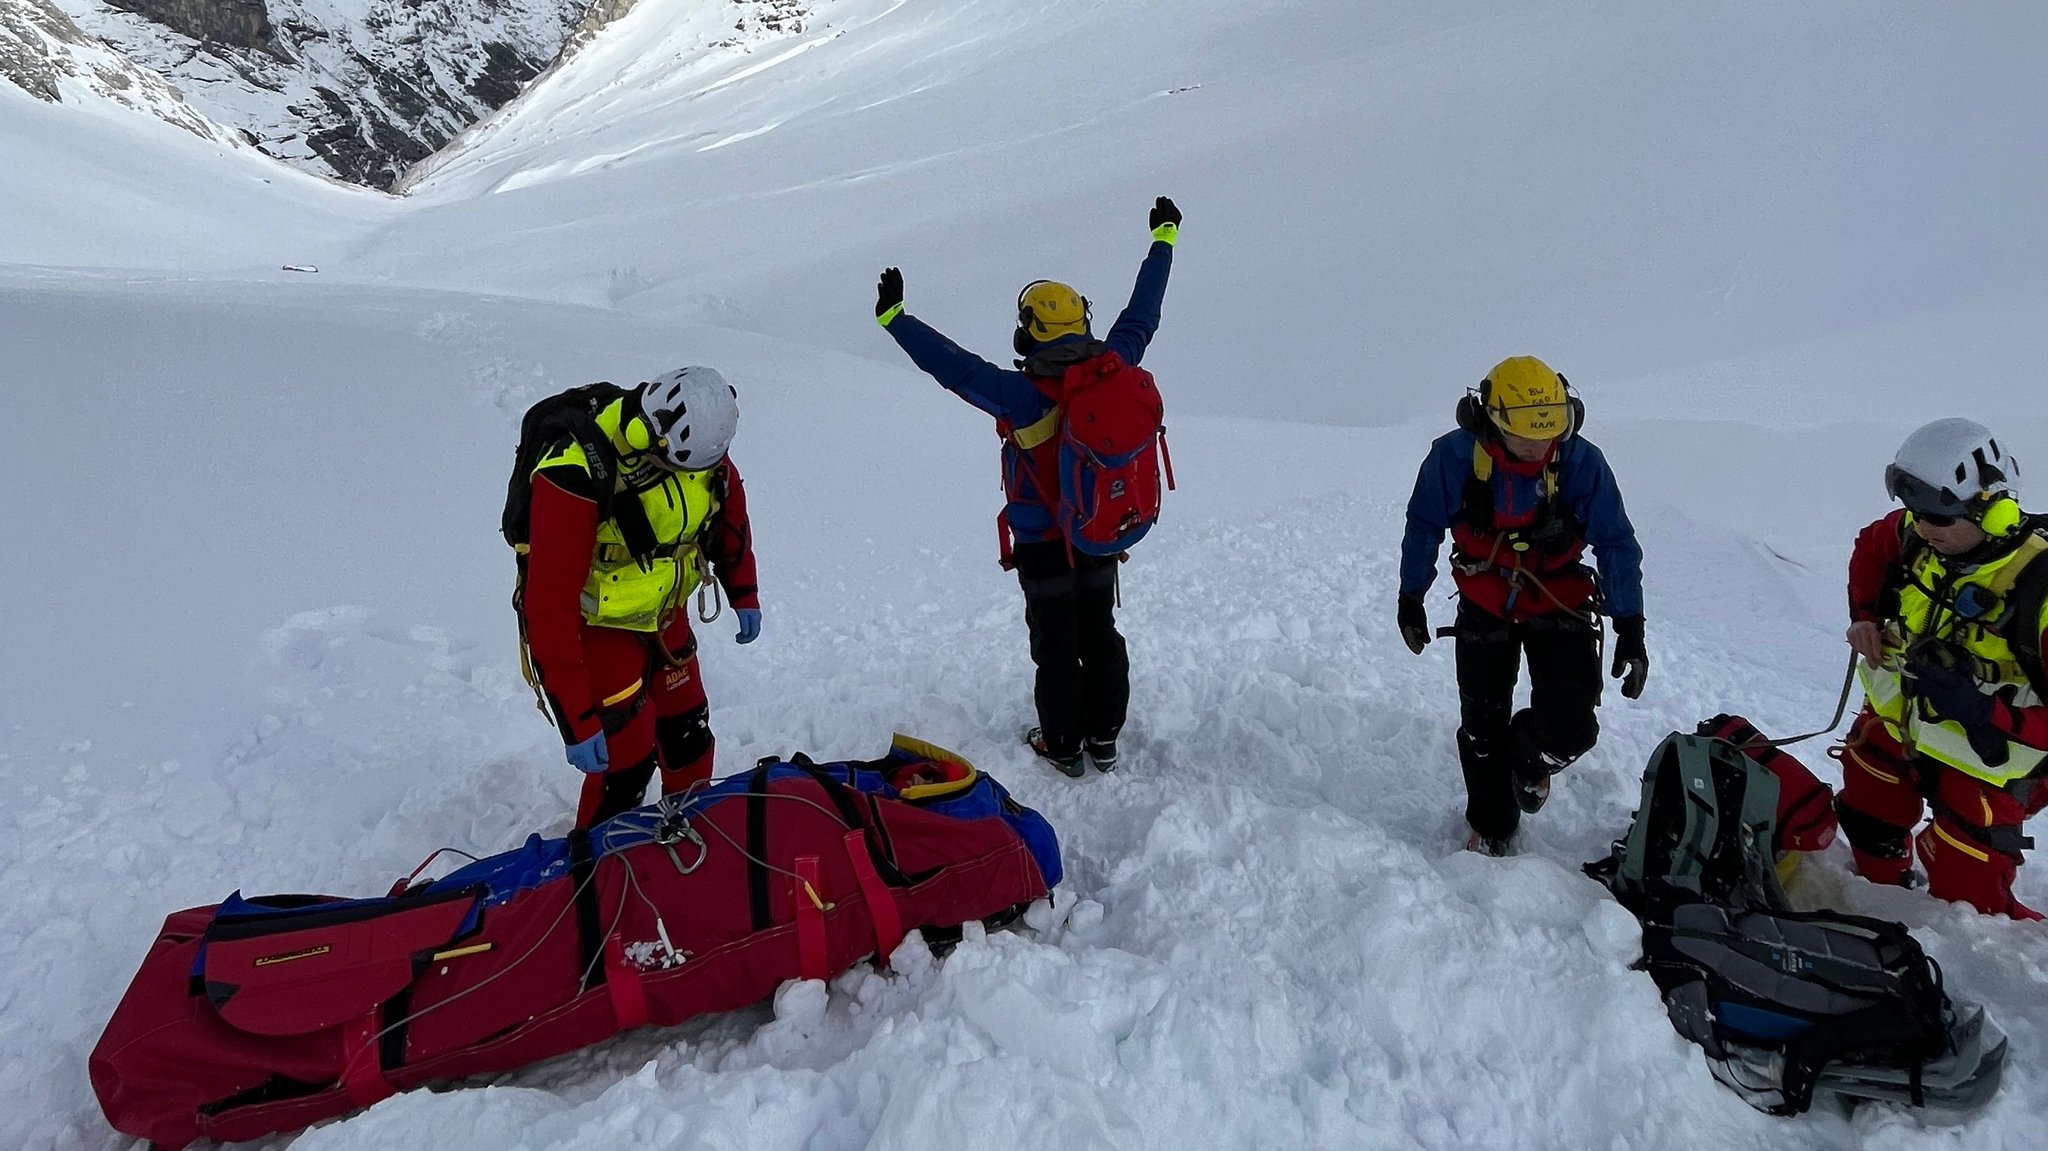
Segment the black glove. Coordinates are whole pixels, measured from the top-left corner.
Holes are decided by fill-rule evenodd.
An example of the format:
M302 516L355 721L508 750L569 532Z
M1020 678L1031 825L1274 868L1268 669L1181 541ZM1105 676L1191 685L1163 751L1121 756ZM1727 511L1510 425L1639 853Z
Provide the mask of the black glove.
M1998 729L1995 720L1996 697L1982 692L1974 676L1959 662L1946 662L1924 657L1908 659L1906 671L1913 681L1912 693L1933 708L1941 718L1953 721L1963 726L1972 748L1988 766L2001 766L2010 756L2010 747L2006 734Z
M904 282L899 268L889 267L882 272L878 281L875 314L879 318L885 315L892 309L901 305L904 300Z
M1638 615L1613 618L1614 652L1610 672L1611 677L1622 680L1621 692L1624 697L1632 700L1640 698L1645 686L1650 664L1644 641L1644 618Z
M1995 697L1982 692L1971 673L1958 664L1944 664L1925 659L1910 660L1906 670L1915 680L1914 693L1933 706L1941 716L1969 728L1993 726Z
M1404 594L1399 596L1397 608L1397 625L1404 642L1414 654L1421 654L1432 638L1423 600L1418 596Z
M1149 216L1148 228L1156 229L1167 223L1177 227L1182 223L1182 214L1170 198L1162 196L1157 198Z

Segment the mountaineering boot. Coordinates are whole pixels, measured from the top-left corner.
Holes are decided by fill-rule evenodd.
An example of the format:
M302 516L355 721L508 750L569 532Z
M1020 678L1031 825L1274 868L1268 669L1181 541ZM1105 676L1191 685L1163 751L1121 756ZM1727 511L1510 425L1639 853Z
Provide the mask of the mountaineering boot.
M1465 824L1473 833L1473 850L1481 850L1481 841L1503 849L1517 829L1521 816L1514 792L1514 773L1510 770L1508 757L1493 751L1485 739L1476 738L1461 726L1457 734L1459 757L1466 787Z
M1485 837L1475 831L1469 835L1464 849L1491 857L1504 857L1510 853L1510 837L1494 838Z
M1078 778L1084 775L1085 769L1082 752L1078 750L1064 755L1054 754L1047 746L1042 727L1034 726L1025 733L1025 742L1037 755L1068 777Z
M1515 800L1518 808L1525 814L1533 814L1539 811L1546 803L1551 790L1550 776L1546 773L1531 779L1517 773L1514 783Z
M1525 760L1516 770L1514 784L1516 804L1524 814L1534 814L1544 806L1551 792L1551 777L1570 765L1575 757L1567 758L1531 748L1525 751Z
M1088 761L1101 773L1109 773L1115 771L1118 765L1118 752L1115 737L1105 739L1088 738L1083 740L1083 750Z

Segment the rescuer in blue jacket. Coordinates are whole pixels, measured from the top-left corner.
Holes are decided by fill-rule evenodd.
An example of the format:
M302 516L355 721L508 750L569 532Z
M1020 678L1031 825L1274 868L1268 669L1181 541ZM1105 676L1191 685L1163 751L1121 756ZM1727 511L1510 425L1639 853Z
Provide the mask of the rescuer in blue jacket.
M1598 616L1612 617L1614 675L1628 699L1640 697L1650 667L1644 643L1641 551L1614 476L1600 450L1579 434L1582 408L1562 377L1534 357L1514 357L1497 366L1459 408L1459 427L1435 441L1418 474L1403 539L1398 624L1404 642L1418 655L1432 638L1422 597L1435 580L1438 551L1446 531L1453 536L1452 570L1461 597L1454 630L1462 715L1458 741L1467 794L1468 847L1494 855L1504 854L1523 814L1537 811L1548 797L1551 776L1591 749L1599 733L1595 712L1601 692ZM1514 689L1524 653L1529 662L1531 704L1511 715ZM1598 571L1580 562L1590 545Z
M953 393L995 418L1003 440L1002 469L1007 505L999 519L1002 562L1015 570L1025 596L1039 723L1025 737L1037 753L1068 776L1084 774L1083 755L1101 772L1114 770L1129 699L1128 656L1114 618L1115 558L1080 554L1070 549L1056 521L1058 492L1055 385L1069 366L1111 351L1133 366L1139 364L1158 326L1181 214L1169 199L1160 196L1150 214L1152 244L1140 268L1130 300L1104 338L1092 336L1090 303L1068 284L1040 279L1019 294L1015 369L1002 368L966 350L904 310L903 278L897 267L884 270L878 284L877 319L916 365Z

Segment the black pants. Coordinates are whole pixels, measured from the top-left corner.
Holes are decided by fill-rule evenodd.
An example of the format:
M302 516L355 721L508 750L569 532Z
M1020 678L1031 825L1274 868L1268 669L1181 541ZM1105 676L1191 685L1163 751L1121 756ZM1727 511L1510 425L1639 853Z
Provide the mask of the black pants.
M1517 829L1521 813L1513 795L1516 778L1532 780L1560 769L1592 748L1599 734L1596 713L1602 688L1597 635L1586 621L1562 615L1512 623L1463 600L1457 615L1456 663L1461 709L1459 748L1467 792L1467 825L1484 837L1505 839ZM1525 652L1531 681L1531 706L1512 713L1514 691Z
M1025 597L1031 655L1036 668L1035 701L1048 752L1061 757L1078 754L1083 738L1114 741L1125 722L1130 694L1126 643L1116 628L1114 616L1115 559L1070 553L1064 540L1018 544L1013 550L1015 569Z

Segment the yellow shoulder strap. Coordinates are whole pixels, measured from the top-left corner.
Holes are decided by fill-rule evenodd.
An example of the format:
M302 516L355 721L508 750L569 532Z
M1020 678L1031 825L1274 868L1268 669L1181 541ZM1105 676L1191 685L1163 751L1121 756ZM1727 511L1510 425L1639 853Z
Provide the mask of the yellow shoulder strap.
M1033 449L1050 440L1057 434L1061 410L1056 404L1043 418L1029 425L1013 430L1011 438L1019 448L1028 451Z
M1489 482L1494 464L1493 458L1486 450L1484 443L1475 439L1473 450L1473 473L1481 483ZM1549 502L1556 497L1559 485L1558 470L1554 463L1545 467L1539 480L1542 501Z
M2000 568L1986 584L1986 589L2002 597L2009 594L2027 568L2048 550L2048 538L2038 531L2029 533L2016 550L2011 560Z

